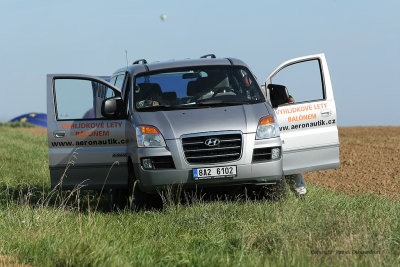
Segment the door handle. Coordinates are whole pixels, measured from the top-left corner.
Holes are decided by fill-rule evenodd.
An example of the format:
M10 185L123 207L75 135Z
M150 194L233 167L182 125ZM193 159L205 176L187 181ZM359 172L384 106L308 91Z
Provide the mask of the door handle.
M321 111L321 115L324 117L330 116L331 115L331 111L327 109Z
M65 137L65 131L56 131L54 132L53 133L53 134L55 138L61 138Z

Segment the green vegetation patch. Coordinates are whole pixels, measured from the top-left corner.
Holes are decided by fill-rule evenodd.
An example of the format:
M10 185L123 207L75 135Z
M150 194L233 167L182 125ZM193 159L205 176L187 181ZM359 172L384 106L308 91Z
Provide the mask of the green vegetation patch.
M35 128L36 126L32 124L24 122L5 122L1 123L0 122L0 127L11 128Z
M69 265L74 266L88 265L93 266L183 266L292 266L393 265L398 264L400 252L400 202L371 195L355 196L335 193L317 186L309 186L306 199L297 199L289 191L287 198L278 202L240 198L234 201L205 201L200 199L189 205L168 203L162 211L148 211L132 212L128 210L113 212L95 208L98 200L105 200L92 193L74 192L66 203L62 201L68 198L68 193L51 195L47 165L47 142L45 136L34 136L28 133L19 133L8 127L0 128L0 174L2 186L0 193L0 254L15 257L21 262L41 266ZM47 201L50 195L53 201Z
M22 186L39 187L44 187L48 189L50 186L50 181L48 167L48 157L47 136L42 134L40 135L34 135L29 132L21 130L21 127L8 126L13 124L6 123L0 129L0 188L7 186L17 189ZM15 125L20 125L20 123L16 123Z
M85 212L79 211L77 205L73 205L60 208L56 206L41 206L34 203L11 201L1 206L0 219L0 254L16 256L20 261L36 265L116 265L120 266L143 265L188 265L213 266L240 265L247 266L286 265L304 266L309 265L354 265L358 264L377 265L396 265L400 252L399 219L400 215L399 202L373 196L352 196L336 194L317 187L310 187L310 193L304 201L291 196L279 202L241 200L233 201L199 201L191 205L169 204L163 211L143 211L135 213L127 210L116 212L95 212L91 206ZM8 198L3 191L1 198ZM85 205L92 205L90 200Z

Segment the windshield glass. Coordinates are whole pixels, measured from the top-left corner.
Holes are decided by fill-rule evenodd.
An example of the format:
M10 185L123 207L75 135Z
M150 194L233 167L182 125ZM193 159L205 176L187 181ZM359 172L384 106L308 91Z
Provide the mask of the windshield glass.
M135 84L134 97L136 109L144 111L155 110L166 110L181 109L198 108L214 106L222 106L248 104L264 102L264 98L259 87L250 72L246 68L235 66L208 66L206 67L195 67L163 72L151 73L136 77Z

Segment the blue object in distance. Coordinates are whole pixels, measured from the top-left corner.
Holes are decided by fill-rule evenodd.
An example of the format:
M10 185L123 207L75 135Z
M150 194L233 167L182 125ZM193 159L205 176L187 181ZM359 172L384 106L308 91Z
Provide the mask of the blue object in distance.
M36 113L32 112L34 113L29 113L21 115L10 120L9 122L18 122L29 123L38 126L42 127L47 128L47 114L43 113Z

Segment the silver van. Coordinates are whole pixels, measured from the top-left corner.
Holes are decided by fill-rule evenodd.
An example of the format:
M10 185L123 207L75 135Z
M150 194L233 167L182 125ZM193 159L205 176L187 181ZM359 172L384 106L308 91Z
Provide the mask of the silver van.
M52 187L59 186L63 189L71 189L79 185L87 189L111 189L120 194L134 194L135 199L144 194L153 194L169 185L181 184L184 188L214 188L241 185L283 187L285 175L339 167L339 144L334 97L326 59L323 53L290 60L279 66L266 79L265 85L261 87L247 65L240 60L232 58L217 58L213 55L207 55L199 59L149 63L145 60L135 61L132 65L117 70L108 82L101 78L87 75L47 74L47 105L49 160ZM295 98L295 103L290 104L289 97Z

